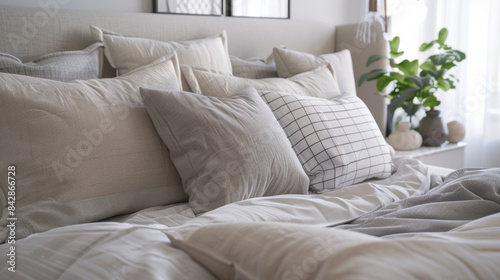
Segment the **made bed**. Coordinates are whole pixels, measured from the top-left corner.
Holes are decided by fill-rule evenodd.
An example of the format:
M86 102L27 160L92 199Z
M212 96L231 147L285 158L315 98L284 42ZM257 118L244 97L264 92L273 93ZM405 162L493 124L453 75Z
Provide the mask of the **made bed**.
M1 279L500 279L500 169L478 169L447 170L432 168L413 158L393 160L380 128L384 122L384 102L372 96L369 88L356 88L354 80L365 70L363 65L370 52L385 52L385 44L362 46L354 44L353 26L338 26L334 31L317 23L301 23L302 35L314 30L323 36L311 35L312 42L298 43L282 31L297 27L280 20L274 27L247 19L234 26L219 18L77 12L58 9L0 7L0 129L1 202L3 206L0 237ZM248 28L245 21L268 28L264 38L254 39L259 28ZM250 54L265 57L272 53L267 60L238 58ZM274 47L282 43L298 50Z

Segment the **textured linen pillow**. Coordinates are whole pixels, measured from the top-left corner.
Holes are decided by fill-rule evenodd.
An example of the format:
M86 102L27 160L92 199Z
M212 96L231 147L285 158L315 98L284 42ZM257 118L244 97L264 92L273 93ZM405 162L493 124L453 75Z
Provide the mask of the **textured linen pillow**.
M48 54L26 63L13 56L8 54L0 53L0 72L30 76L54 80L65 82L73 80L99 79L102 67L102 55L103 43L95 43L80 51L65 51Z
M116 78L70 82L66 83L32 77L0 73L0 168L6 171L9 166L15 166L16 192L16 238L23 238L33 233L40 232L65 225L96 221L116 215L133 212L144 208L172 203L187 201L179 176L169 158L168 150L158 135L144 106L138 89L145 86L164 89L179 89L179 75L177 63L174 55L171 60L165 58ZM1 183L0 198L4 206L1 227L0 241L5 241L8 189L6 183ZM0 180L7 183L7 172L0 172Z
M227 46L227 37L225 31L216 36L209 38L179 42L166 42L143 38L130 37L126 36L94 26L90 26L91 32L95 40L104 43L105 47L104 52L110 64L113 68L117 69L118 75L122 75L142 65L148 64L161 57L176 52L180 64L185 64L197 67L202 67L227 74L232 74L232 69ZM184 90L189 90L184 80L182 85Z
M278 77L277 70L275 65L274 60L264 60L257 58L242 59L235 56L230 56L232 67L233 75L237 77L252 79L274 78Z
M159 134L169 149L171 158L180 174L185 192L189 195L189 203L196 214L201 214L226 204L254 197L268 196L282 194L307 194L309 181L300 164L285 134L269 109L254 88L246 88L229 98L219 98L184 92L141 89L145 105Z
M279 77L285 78L309 71L323 65L330 63L335 71L339 88L341 93L346 93L356 94L356 87L352 61L351 55L349 50L343 50L339 52L317 56L310 54L287 49L277 48L273 48L273 54L277 70Z
M347 93L331 100L270 91L261 91L260 94L269 106L285 131L303 167L310 179L310 188L316 192L320 192L352 185L371 178L385 178L391 175L392 169L392 162L389 149L374 119L366 106L358 97Z
M288 79L277 78L257 79L248 79L231 76L213 72L206 69L201 69L192 67L185 65L181 65L181 72L189 84L193 92L211 96L224 97L230 96L237 91L250 86L260 90L273 90L293 93L325 98L332 98L340 95L338 85L332 68L328 65L324 65L311 71L296 75Z

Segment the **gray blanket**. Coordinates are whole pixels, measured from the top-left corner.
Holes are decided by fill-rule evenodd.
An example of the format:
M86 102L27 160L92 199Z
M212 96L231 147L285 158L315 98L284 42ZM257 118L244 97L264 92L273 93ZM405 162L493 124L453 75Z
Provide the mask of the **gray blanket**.
M454 172L444 178L443 182L419 197L412 197L393 203L361 217L348 224L335 227L359 232L375 236L386 236L395 234L425 232L445 232L476 219L500 212L500 168L493 169L462 169Z

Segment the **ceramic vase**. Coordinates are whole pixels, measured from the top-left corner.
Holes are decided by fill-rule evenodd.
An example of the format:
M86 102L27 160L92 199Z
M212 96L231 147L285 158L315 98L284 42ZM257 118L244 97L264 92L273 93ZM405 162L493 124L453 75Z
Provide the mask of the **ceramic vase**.
M419 133L415 131L410 129L410 122L400 122L398 130L390 134L387 141L395 150L414 150L419 148L422 144L422 137Z
M461 141L465 138L465 127L460 123L456 121L452 121L447 124L449 135L447 140L451 143L457 143Z
M448 140L448 134L439 115L441 111L435 110L433 111L427 111L425 117L421 120L420 125L420 133L423 139L423 146L440 146Z

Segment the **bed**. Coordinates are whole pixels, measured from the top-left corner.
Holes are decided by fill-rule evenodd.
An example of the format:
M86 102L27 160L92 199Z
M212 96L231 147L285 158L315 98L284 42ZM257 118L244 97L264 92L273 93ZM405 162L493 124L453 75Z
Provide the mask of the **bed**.
M385 101L374 98L368 85L356 88L355 79L365 71L364 62L372 52L386 52L385 44L359 46L353 42L355 25L328 27L316 22L300 22L301 34L314 33L306 43L283 31L295 29L297 22L280 21L270 27L271 20L232 19L144 14L95 13L63 10L56 4L40 8L0 7L0 118L1 217L0 276L7 279L500 279L500 168L451 170L432 167L413 159L393 159L383 136ZM266 35L257 35L266 27Z

